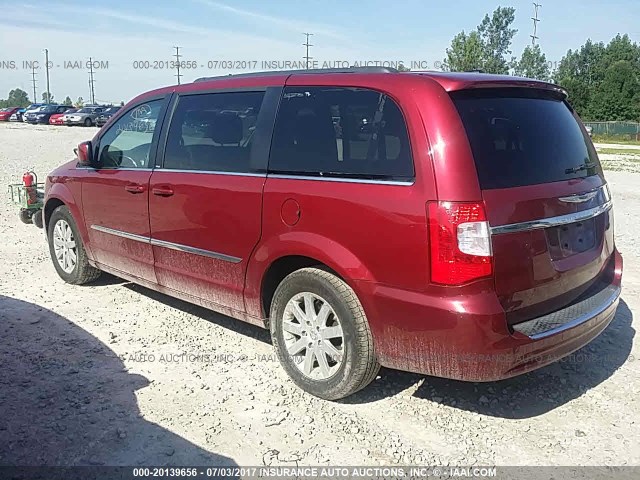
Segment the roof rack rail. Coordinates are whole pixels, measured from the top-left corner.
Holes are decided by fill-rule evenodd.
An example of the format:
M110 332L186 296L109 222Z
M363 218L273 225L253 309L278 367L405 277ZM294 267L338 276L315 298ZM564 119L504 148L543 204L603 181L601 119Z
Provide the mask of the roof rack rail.
M231 78L244 78L268 76L298 74L320 74L343 73L399 73L397 69L389 67L363 66L365 67L360 67L315 69L281 70L265 71L235 74L231 74L211 77L205 77L197 78L194 83Z

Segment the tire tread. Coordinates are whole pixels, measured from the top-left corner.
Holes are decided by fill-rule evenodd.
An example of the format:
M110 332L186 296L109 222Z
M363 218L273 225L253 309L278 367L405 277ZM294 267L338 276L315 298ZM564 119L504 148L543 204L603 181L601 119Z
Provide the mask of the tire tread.
M362 389L371 383L376 377L381 366L377 361L373 338L365 312L355 292L346 282L329 271L316 267L307 267L296 271L287 276L280 285L286 282L295 282L298 277L312 276L326 281L335 291L348 308L352 314L356 333L354 340L357 344L356 350L360 352L350 373L349 380L338 389L322 397L331 400L336 400L350 395ZM275 310L275 306L280 302L281 290L279 285L272 303L272 315ZM276 323L272 321L272 325Z

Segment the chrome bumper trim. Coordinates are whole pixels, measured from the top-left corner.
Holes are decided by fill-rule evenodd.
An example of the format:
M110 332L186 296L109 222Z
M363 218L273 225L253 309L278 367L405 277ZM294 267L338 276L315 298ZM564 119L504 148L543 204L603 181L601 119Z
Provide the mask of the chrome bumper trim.
M575 327L592 319L603 313L618 302L621 292L621 286L610 285L598 293L582 301L570 306L547 315L511 326L514 330L527 336L533 340L539 340L557 334Z

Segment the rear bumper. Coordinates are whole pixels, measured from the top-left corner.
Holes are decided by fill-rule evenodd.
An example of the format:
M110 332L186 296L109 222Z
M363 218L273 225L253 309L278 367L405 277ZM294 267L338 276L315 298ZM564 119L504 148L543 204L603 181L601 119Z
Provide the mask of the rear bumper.
M614 318L619 299L622 270L622 258L616 249L612 260L613 280L601 293L557 312L519 324L512 329L508 327L504 311L489 284L475 286L474 290L461 295L448 296L445 288L435 294L403 291L369 282L357 282L356 286L371 325L376 351L381 364L390 368L467 381L493 381L516 376L552 363L583 347L600 334Z

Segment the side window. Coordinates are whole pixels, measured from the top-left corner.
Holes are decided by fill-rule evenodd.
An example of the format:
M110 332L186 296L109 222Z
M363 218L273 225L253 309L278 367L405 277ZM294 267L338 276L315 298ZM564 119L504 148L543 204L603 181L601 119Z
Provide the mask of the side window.
M406 125L400 109L392 99L384 94L369 89L318 87L286 87L284 92L276 121L269 163L269 171L274 173L329 176L391 180L406 180L415 176Z
M149 155L157 120L162 107L163 100L158 99L144 103L133 108L118 119L101 137L99 147L99 159L101 168L144 168L148 166Z
M172 118L168 134L163 167L169 169L234 172L251 172L251 146L258 116L265 92L230 92L181 96Z

